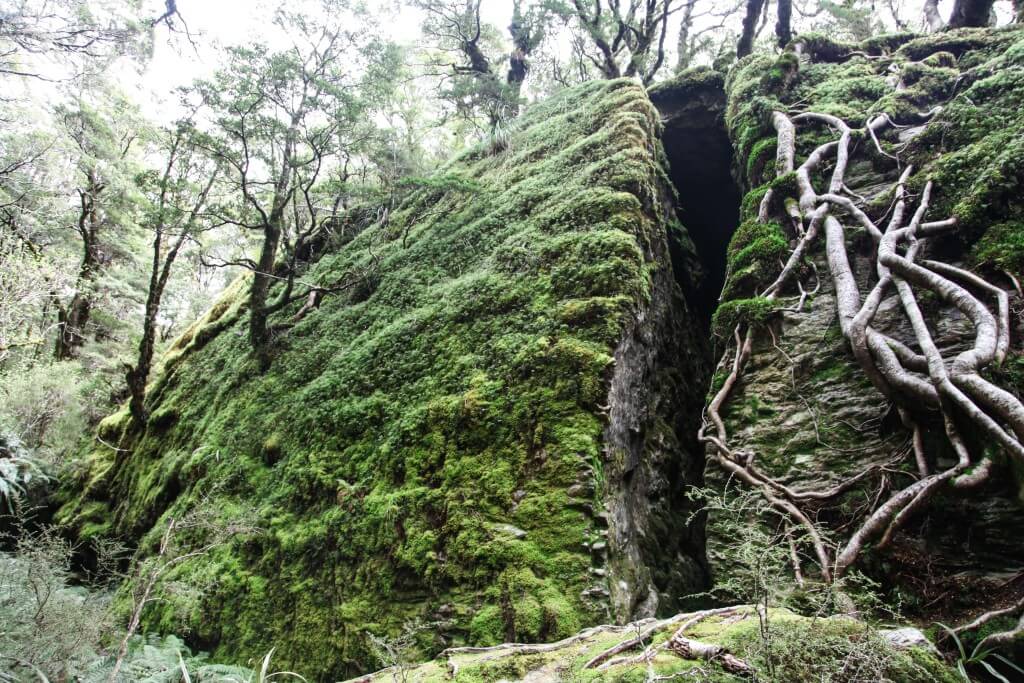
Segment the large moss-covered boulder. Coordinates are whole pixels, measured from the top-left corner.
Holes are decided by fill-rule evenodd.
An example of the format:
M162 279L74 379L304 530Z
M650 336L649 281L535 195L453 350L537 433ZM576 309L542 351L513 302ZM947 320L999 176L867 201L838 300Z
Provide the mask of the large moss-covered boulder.
M708 522L708 554L714 582L726 595L752 586L751 556L741 557L741 540L773 546L779 575L768 581L774 599L800 601L823 573L806 525L770 498L794 500L821 536L825 555L840 558L853 539L864 543L839 585L861 608L894 607L925 625L934 621L965 623L987 610L1013 604L1021 594L1024 548L1015 534L1022 524L1020 464L987 433L958 413L954 418L973 458L969 474L983 461L992 473L972 486L941 485L876 532L853 538L896 492L958 463L938 407L883 394L853 355L837 305L836 251L830 261L824 227L775 298L763 296L802 237L793 220L800 185L779 154L773 111L783 113L796 123L796 167L821 145L839 138L838 126L826 118L800 118L801 111L838 118L852 129L849 163L834 206L855 288L866 298L879 278L876 243L849 206L855 206L885 230L897 203L896 180L907 171L907 217L920 206L928 182L933 183L924 222L957 221L921 237L919 257L970 271L994 285L989 290L960 274L958 281L996 311L994 291L1008 298L1008 341L1005 360L985 370L985 377L1019 400L1024 396L1024 315L1017 282L1022 269L1024 162L1024 29L1018 26L999 30L969 29L921 37L902 35L877 38L860 45L839 45L822 36L801 37L782 55L754 55L738 62L728 74L726 120L735 152L735 170L745 187L741 223L728 249L728 276L714 326L727 356L712 383L713 395L723 387L735 357L734 328L754 329L750 355L720 411L734 459L766 483L766 490L741 480L709 458L707 481L715 508ZM926 290L917 296L927 327L943 357L952 359L975 343L972 322L949 300ZM922 348L894 287L886 291L872 325L915 354ZM818 193L826 193L834 167L834 146L809 176ZM864 123L883 113L890 119L873 140ZM1015 617L990 625L994 631L1014 625ZM916 372L928 383L928 372L918 364Z
M138 545L141 558L155 553L170 519L245 520L250 529L175 567L166 578L200 590L169 594L144 612L144 630L181 633L222 660L246 661L276 647L275 663L326 680L376 667L367 634L394 635L415 620L435 624L419 636L423 652L451 645L559 639L593 623L675 610L685 596L707 587L701 543L682 483L699 477L702 464L694 438L708 370L707 334L685 298L699 278L689 240L674 215L672 191L663 167L658 115L642 88L628 80L585 84L529 109L507 138L472 148L425 182L384 221L377 221L354 236L342 228L302 279L329 285L356 276L359 282L275 335L271 367L261 373L246 342L245 278L175 344L150 391L148 424L134 427L122 413L104 421L58 516L79 537L114 537ZM184 547L203 547L205 522L180 536ZM297 314L298 305L279 314L279 326Z

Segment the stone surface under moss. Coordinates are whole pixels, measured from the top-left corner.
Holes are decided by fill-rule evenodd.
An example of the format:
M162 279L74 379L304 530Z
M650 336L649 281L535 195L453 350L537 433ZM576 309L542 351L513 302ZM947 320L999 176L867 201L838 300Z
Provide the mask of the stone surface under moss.
M935 183L927 221L955 216L960 224L953 234L929 240L928 250L944 261L968 265L1012 293L1013 343L1006 362L994 373L999 384L1021 395L1023 304L1003 270L1020 269L1024 179L1024 110L1024 28L1016 26L998 30L966 29L922 37L903 35L860 46L819 46L826 57L797 60L760 54L743 59L728 73L726 121L735 151L735 167L744 185L743 220L752 220L769 187L775 200L794 194L791 174L781 176L763 157L777 139L769 118L773 109L834 114L859 129L871 115L888 111L902 127L881 136L885 151L901 161L875 152L871 139L857 139L845 183L871 216L881 221L893 203L892 184L907 163L917 168L910 188L915 202L928 178ZM749 365L723 413L733 449L751 455L760 470L795 490L826 490L854 474L899 455L909 439L890 403L868 383L839 331L823 239L813 244L797 275L811 295L801 311L768 311L755 295L780 272L778 253L765 260L748 258L751 230L739 229L730 250L730 275L716 330L726 340L743 311L759 312L754 321L771 328L757 339ZM1024 524L1017 469L1000 460L1001 471L980 493L942 496L917 515L886 552L867 552L857 567L878 581L871 590L925 625L936 619L959 624L1020 594L1024 554L1012 531ZM933 299L924 301L929 324L941 348L964 349L972 334L961 314ZM708 554L716 585L736 574L735 537L711 514L708 529ZM847 217L846 234L859 289L865 294L874 281L870 239ZM857 485L830 507L814 511L823 528L841 528L846 513L871 505L877 490ZM914 344L893 296L884 303L877 323L893 337ZM806 122L797 127L797 162L835 134ZM940 423L923 417L928 448L941 463L951 461ZM706 474L711 487L728 491L727 479L713 463ZM794 281L778 305L791 309L800 297ZM901 458L899 477L914 477L913 464ZM941 107L926 126L918 114ZM785 239L792 247L795 237L786 225ZM832 538L836 544L846 540L841 530Z
M439 625L418 643L425 654L450 644L561 639L587 624L678 608L680 597L706 587L701 544L690 536L686 478L701 476L694 435L707 375L707 342L682 293L697 274L675 270L668 249L691 249L675 216L659 143L659 117L643 89L628 81L586 83L532 109L517 122L506 145L483 144L466 152L405 200L385 225L373 225L348 243L330 248L302 278L332 283L358 267L374 274L350 293L328 296L319 308L276 339L272 367L260 375L245 341L245 278L173 346L150 390L151 420L139 430L121 413L101 426L106 439L121 440L119 453L99 443L82 455L79 479L68 484L58 518L81 537L116 536L152 554L168 519L207 504L225 521L254 506L259 533L237 538L176 569L170 579L205 587L205 593L155 603L143 618L146 631L188 633L193 644L222 660L242 662L277 647L276 663L324 680L373 668L367 633L395 635L408 620L422 619Z
M782 609L769 610L763 623L753 609L747 607L735 616L706 618L685 631L686 636L704 643L720 645L755 669L757 681L785 683L800 681L871 681L899 683L953 683L960 680L954 670L943 661L926 641L900 650L892 643L908 633L921 638L920 632L879 629L847 617L809 618ZM716 683L730 683L752 679L731 674L718 662L687 660L661 649L647 663L642 661L591 668L584 666L600 653L650 628L650 623L636 623L622 626L590 629L546 651L517 651L515 646L505 646L484 652L454 653L421 665L399 664L349 683L370 683L400 680L409 683L440 683L448 681L467 683L584 681L635 683L649 682L651 675ZM643 643L653 651L671 637L676 627L666 626ZM644 648L636 647L622 653L639 657Z

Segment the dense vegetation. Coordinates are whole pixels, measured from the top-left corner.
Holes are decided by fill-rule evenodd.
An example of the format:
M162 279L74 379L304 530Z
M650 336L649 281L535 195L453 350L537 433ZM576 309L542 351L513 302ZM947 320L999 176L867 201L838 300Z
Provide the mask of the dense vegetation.
M381 679L702 680L809 680L826 668L831 680L939 680L1016 674L1024 616L1021 554L1016 549L1024 434L1021 274L1024 270L1023 4L972 0L912 3L664 0L410 0L383 7L345 0L313 0L248 11L264 38L223 46L206 10L183 0L0 0L0 112L0 670L0 680L265 680L276 667L325 681L387 667ZM701 135L727 133L741 221L695 204L722 200L672 186L700 171ZM173 91L160 80L169 63L196 76ZM690 135L683 157L665 146Z

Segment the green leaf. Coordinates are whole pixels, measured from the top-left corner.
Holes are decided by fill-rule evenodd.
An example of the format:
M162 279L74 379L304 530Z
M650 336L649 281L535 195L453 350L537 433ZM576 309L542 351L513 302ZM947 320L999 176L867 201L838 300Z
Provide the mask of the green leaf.
M1002 683L1011 683L1006 677L1001 674L991 665L985 661L981 661L980 664L995 678Z
M191 678L183 659L180 651L177 652L178 657L179 665L185 683L192 683Z
M956 645L962 660L968 659L965 649L957 633L950 627L940 622L935 622L935 624L945 630L947 634L951 637Z
M998 654L993 654L992 657L1012 668L1014 670L1024 675L1024 669L1023 669L1011 660L1002 655Z

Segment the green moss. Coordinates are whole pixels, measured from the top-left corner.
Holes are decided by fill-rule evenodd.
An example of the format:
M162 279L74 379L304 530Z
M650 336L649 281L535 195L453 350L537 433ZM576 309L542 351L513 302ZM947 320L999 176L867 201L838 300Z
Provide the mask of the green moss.
M263 442L261 450L262 459L267 466L272 466L278 462L284 455L281 443L281 436L277 432L267 437L267 439Z
M861 43L860 47L870 55L880 56L889 54L898 49L908 42L918 37L918 34L907 32L897 32L899 33L885 34L875 36L866 40Z
M410 619L450 622L445 635L457 642L491 645L509 636L529 640L561 638L604 616L606 605L582 595L596 584L590 553L581 543L596 536L603 521L566 491L586 475L596 487L603 478L603 420L600 414L622 329L651 297L651 274L669 265L651 257L669 227L656 112L640 85L625 80L591 82L526 111L504 149L473 148L440 171L443 182L422 182L392 215L392 230L371 227L350 242L324 254L303 278L324 283L375 263L375 284L357 297L332 296L278 339L271 368L260 375L245 342L245 280L236 281L218 304L175 342L151 391L151 429L128 437L131 453L102 474L109 494L66 494L61 520L81 532L106 507L111 533L150 548L163 518L181 515L207 496L225 512L252 502L262 532L176 569L175 580L211 586L200 599L162 602L143 617L147 630L186 629L224 660L242 661L276 646L275 664L331 681L375 666L362 630L394 635ZM439 639L420 644L426 650L442 646Z
M778 301L761 297L753 297L755 298L730 300L720 305L713 316L712 329L717 336L730 337L735 327L740 324L747 325L764 325L778 310L781 305Z
M178 410L170 406L166 406L153 411L149 416L148 425L154 429L159 430L163 430L168 428L174 424L180 417Z
M780 96L784 95L799 76L800 64L798 56L793 51L784 51L770 68L763 74L761 82L761 88L763 92Z
M770 69L775 62L768 55L756 54L743 60L728 72L725 84L727 96L727 104L725 117L727 129L739 159L748 159L755 144L765 137L775 137L769 120L773 111L784 107L778 99L772 96L766 96L762 91L762 79L766 70Z
M863 124L863 112L867 110L879 99L892 90L886 82L884 75L876 73L875 69L871 63L861 58L857 58L841 65L815 65L805 70L808 78L799 85L799 97L812 100L816 103L814 111L835 115L845 120L851 125L859 127Z
M958 680L954 672L937 656L923 650L900 651L895 649L879 636L869 624L848 617L812 618L801 617L785 610L773 610L763 626L757 619L748 619L726 625L716 624L717 619L697 626L695 630L697 637L711 636L758 670L771 672L771 680L786 681L816 680L822 673L856 670L867 680L890 680L902 683L937 681L952 683ZM759 637L764 629L770 637L770 647Z
M923 64L934 67L956 68L957 64L957 60L956 56L949 52L941 51L930 55L923 60Z
M777 141L768 137L755 143L747 162L747 166L746 170L747 178L752 184L760 185L772 179L764 177L766 168L771 164L773 172L776 170L773 163L775 159L777 147Z
M858 46L844 41L838 41L823 33L810 32L802 34L793 40L793 44L800 43L803 47L803 52L809 56L812 62L840 62L848 59L851 53L856 50Z
M1016 204L1024 179L1019 170L1024 166L1024 114L1019 105L1024 93L1024 76L1018 66L1024 58L1024 30L1018 30L995 32L1005 49L991 53L987 59L972 69L964 85L959 86L960 94L947 105L921 138L917 162L926 165L936 187L935 213L955 215L960 221L962 234L973 242L993 224L1020 221Z
M121 410L101 420L97 427L97 433L100 438L111 443L118 443L121 439L124 430L130 421L130 414L126 406L121 409Z
M896 683L957 682L957 674L934 653L923 648L896 650L880 635L877 626L844 616L810 618L782 609L769 609L762 621L750 609L728 618L713 617L704 619L687 630L686 635L706 643L720 645L755 669L754 680L785 682L826 680L887 680ZM583 668L589 660L636 634L634 625L591 632L586 638L575 638L548 652L528 653L511 648L478 653L463 653L415 667L408 667L400 674L403 679L423 683L451 680L468 683L520 680L547 680L613 683L649 681L651 674L667 679L698 680L710 683L735 683L745 679L729 674L717 659L709 662L685 659L660 648L674 631L669 627L653 635L648 643L653 655L648 662L627 655L640 653L638 649L625 651L624 662L598 669ZM383 672L368 678L368 682L392 681L395 672Z
M751 296L770 283L779 271L779 261L785 259L789 252L789 245L783 233L781 226L773 222L761 222L752 219L743 222L736 230L729 244L727 255L727 278L722 295L723 301Z
M648 90L651 97L656 103L660 97L671 97L675 99L688 99L698 97L707 93L716 93L722 90L724 83L724 77L722 73L705 66L700 66L684 70L667 80L654 85Z
M990 227L973 247L969 255L971 262L979 266L987 266L1004 270L1011 273L1024 273L1024 221L999 223Z
M905 44L899 49L898 54L914 61L922 60L936 53L943 52L953 55L958 58L970 51L977 51L997 45L1002 41L1003 35L999 32L986 29L968 28L946 31L941 31L925 36L919 37Z

